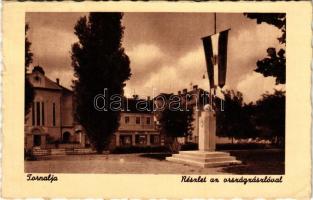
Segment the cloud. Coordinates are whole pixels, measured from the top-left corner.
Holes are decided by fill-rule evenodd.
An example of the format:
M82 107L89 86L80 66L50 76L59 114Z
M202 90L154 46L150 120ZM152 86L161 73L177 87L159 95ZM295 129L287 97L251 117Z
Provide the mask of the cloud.
M280 47L279 43L277 39L281 34L279 30L273 26L266 24L256 25L253 20L243 19L244 25L239 26L238 28L230 31L228 43L229 43L228 54L228 62L227 79L230 85L236 85L245 75L250 73L256 68L256 64L257 60L262 59L267 56L266 50L270 47Z
M274 89L279 90L285 90L285 86L283 85L275 85L275 78L273 77L263 77L263 75L259 73L253 72L252 73L245 75L245 76L238 84L236 89L241 92L243 93L244 102L247 103L254 102L261 98L262 94L269 93L271 94L274 93Z
M153 44L148 44L142 43L137 45L130 49L126 49L126 54L129 56L131 63L130 65L132 72L134 75L132 78L134 82L141 82L142 78L142 76L147 76L157 70L157 67L166 59L166 55L161 51L159 47Z
M74 74L73 70L61 70L59 71L53 71L49 74L49 78L53 81L56 81L56 78L59 78L60 84L65 87L69 89L71 89L72 84L72 80L74 80L73 72Z
M202 47L199 47L195 49L188 52L184 55L176 59L175 58L175 62L169 62L161 63L161 65L155 67L154 71L150 72L148 76L143 76L142 79L143 83L139 86L136 81L133 81L133 77L137 77L138 75L134 73L130 81L127 82L126 91L125 93L131 96L134 92L143 96L151 96L153 91L157 93L177 93L177 91L185 88L189 90L192 88L192 85L197 85L204 89L208 89L208 80L206 75L206 71L204 55ZM203 75L205 75L206 79L203 79ZM163 53L159 55L165 56ZM164 57L159 57L162 59Z
M126 82L125 95L130 96L135 93L141 96L152 96L151 92L155 87L158 92L176 92L185 88L189 89L196 84L207 91L209 86L201 37L213 34L213 13L125 13L122 23L125 27L123 42L123 46L131 62L132 78ZM258 24L253 20L244 17L242 13L217 13L217 32L231 27L229 35L227 79L226 84L229 89L239 89L244 91L245 101L258 98L261 93L274 87L274 81L270 78L265 78L261 75L253 73L258 59L265 58L267 47L280 47L277 38L282 33L275 27L264 23ZM73 78L73 72L70 55L71 46L77 39L73 32L73 28L78 19L87 13L27 13L26 20L30 25L29 38L32 43L31 49L34 54L34 65L41 64L49 77L53 80L58 77L65 86L69 87ZM255 89L249 86L259 82L255 87L265 87Z
M153 44L148 44L142 43L134 47L128 51L128 55L137 63L135 64L145 65L149 64L154 61L159 59L163 56L164 56L163 52L161 52L160 48L157 46Z
M39 27L41 28L31 31L33 32L31 33L36 35L36 39L30 41L32 42L31 48L35 53L36 51L36 56L40 57L44 57L48 55L53 55L56 57L61 57L65 55L69 55L69 53L71 49L71 44L72 44L77 41L76 37L73 33L64 31L55 31L53 28L49 27Z

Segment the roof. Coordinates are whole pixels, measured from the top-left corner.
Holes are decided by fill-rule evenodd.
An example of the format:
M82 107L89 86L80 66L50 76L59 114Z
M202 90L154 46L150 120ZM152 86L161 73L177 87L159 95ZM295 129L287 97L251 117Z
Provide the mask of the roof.
M60 90L62 90L67 92L71 92L73 91L63 86L58 84L50 79L44 75L43 74L44 79L44 83L43 85L45 86L38 85L34 85L34 88L41 89ZM33 73L30 74L27 74L27 77L34 77L37 75Z

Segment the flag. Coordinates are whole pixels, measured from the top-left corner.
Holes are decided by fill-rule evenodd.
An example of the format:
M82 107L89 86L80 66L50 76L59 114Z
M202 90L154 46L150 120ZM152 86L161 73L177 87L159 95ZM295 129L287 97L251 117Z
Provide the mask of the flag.
M213 56L212 41L211 36L203 38L202 37L203 41L204 49L206 61L207 69L208 76L210 84L210 88L213 88L214 86L214 73L213 66L214 68L213 61Z
M225 86L226 78L227 60L227 53L228 35L228 31L230 30L227 30L220 33L218 41L218 84L220 88L223 88L224 84Z
M207 71L209 79L210 84L210 88L213 88L218 85L222 89L225 84L226 80L227 58L228 31L230 30L226 30L219 33L206 37L202 38L203 42L204 49L207 67Z

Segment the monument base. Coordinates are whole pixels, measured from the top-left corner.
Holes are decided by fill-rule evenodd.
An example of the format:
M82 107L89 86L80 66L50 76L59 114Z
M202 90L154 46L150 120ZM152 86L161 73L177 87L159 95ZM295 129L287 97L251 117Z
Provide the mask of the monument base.
M177 154L173 154L172 157L166 157L166 160L179 163L185 164L192 165L205 168L211 167L215 167L224 166L235 164L241 164L241 161L236 160L235 156L230 156L230 154L226 152L210 151L181 151Z

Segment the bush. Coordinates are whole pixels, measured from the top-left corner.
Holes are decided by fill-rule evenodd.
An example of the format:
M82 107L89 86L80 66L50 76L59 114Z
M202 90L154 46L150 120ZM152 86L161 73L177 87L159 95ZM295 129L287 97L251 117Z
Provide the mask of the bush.
M33 161L37 160L37 157L33 155L32 150L29 149L29 150L24 149L24 160L31 161Z
M131 146L129 147L116 147L116 148L111 150L110 153L116 154L133 153L146 153L163 152L169 152L169 150L164 146L151 147L149 146L145 147Z
M198 144L196 143L185 143L187 144L182 144L181 149L183 151L198 150Z

